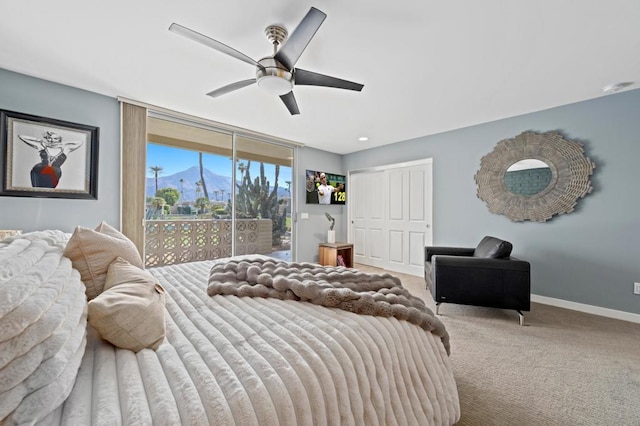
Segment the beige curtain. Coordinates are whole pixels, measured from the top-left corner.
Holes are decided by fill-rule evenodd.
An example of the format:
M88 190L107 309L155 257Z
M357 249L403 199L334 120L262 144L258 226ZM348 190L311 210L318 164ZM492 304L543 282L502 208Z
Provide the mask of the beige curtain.
M145 196L147 117L147 109L143 107L121 101L122 143L121 154L122 185L121 192L122 196L121 229L124 235L133 241L144 260L144 241L145 237L144 222Z

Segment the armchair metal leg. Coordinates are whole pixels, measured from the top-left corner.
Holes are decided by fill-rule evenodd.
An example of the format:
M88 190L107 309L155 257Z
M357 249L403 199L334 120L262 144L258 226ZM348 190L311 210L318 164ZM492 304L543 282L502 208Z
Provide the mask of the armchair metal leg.
M440 302L436 302L436 312L435 310L436 315L439 315L439 312Z
M524 326L524 314L519 310L517 310L517 312L519 316L519 322L520 326Z

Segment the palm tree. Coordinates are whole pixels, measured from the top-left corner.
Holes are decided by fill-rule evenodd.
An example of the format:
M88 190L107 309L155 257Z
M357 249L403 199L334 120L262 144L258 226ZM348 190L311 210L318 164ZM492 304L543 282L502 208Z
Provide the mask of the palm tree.
M154 174L155 178L155 191L154 196L156 192L157 194L158 188L158 174L162 172L163 171L163 167L159 166L151 166L150 169Z
M159 197L154 197L151 204L155 207L155 210L150 217L151 218L156 218L157 220L158 215L163 215L164 213L164 206L166 202L163 198Z
M203 153L199 151L199 162L201 182L204 193L205 198L209 199L209 197L204 177L203 158Z
M217 202L219 199L218 194L219 196L220 192L219 190L214 190L213 193L215 196Z
M209 199L208 199L204 197L201 197L197 199L195 203L199 210L198 212L201 214L205 214L206 210L210 205Z
M202 181L198 181L195 183L196 187L196 199L200 198L201 191Z

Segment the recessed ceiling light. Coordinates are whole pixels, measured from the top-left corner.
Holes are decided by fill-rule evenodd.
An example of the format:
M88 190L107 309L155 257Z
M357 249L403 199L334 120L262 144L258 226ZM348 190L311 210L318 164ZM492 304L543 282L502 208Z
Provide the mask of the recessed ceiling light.
M358 140L362 142L368 141L370 139L367 137L359 137Z
M633 82L619 82L617 83L611 84L604 87L602 89L605 94L610 94L615 93L633 84Z

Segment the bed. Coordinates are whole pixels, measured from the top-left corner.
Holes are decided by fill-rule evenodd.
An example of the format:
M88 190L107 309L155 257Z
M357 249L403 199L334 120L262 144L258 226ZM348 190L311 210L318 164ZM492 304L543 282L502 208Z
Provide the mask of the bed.
M407 296L395 277L305 263L282 262L262 256L248 256L180 264L148 269L163 297L163 337L155 347L135 351L116 347L103 339L88 320L87 298L92 290L76 262L66 256L71 234L50 230L19 235L0 242L0 419L2 424L99 425L129 424L190 425L325 425L451 425L460 419L458 395L448 355L449 337L441 322L417 299ZM373 282L384 294L369 289ZM312 296L300 295L313 289Z

